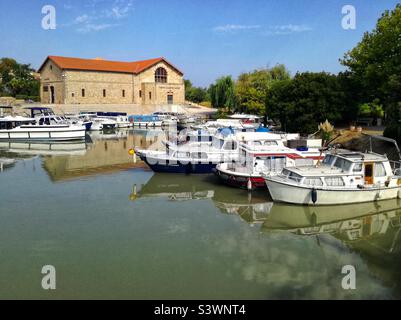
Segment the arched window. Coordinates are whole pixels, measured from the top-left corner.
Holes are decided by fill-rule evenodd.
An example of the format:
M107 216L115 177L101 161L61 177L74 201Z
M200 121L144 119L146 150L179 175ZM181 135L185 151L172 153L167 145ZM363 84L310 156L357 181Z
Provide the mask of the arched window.
M158 83L166 83L167 81L167 72L164 68L160 67L156 69L155 76L155 82Z

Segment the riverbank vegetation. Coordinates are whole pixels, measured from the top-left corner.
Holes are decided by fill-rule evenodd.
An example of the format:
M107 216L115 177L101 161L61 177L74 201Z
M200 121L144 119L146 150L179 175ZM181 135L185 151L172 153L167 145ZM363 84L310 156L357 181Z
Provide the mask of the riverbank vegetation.
M0 58L0 96L10 96L19 99L38 101L39 97L40 81L35 75L35 70L28 64L19 64L16 60L9 58Z
M355 125L359 121L368 121L373 124L379 124L382 118L387 126L386 135L401 140L401 32L401 5L398 4L394 10L384 12L378 21L374 30L365 33L360 42L340 59L340 63L345 67L345 71L335 74L323 72L298 72L292 77L284 65L278 65L268 68L264 68L241 74L236 80L229 76L225 76L218 79L207 89L202 89L203 94L202 99L209 101L212 107L219 109L219 115L229 112L241 112L258 114L262 116L266 116L280 123L283 130L311 133L317 131L318 125L326 120L337 125ZM190 95L186 98L191 100Z

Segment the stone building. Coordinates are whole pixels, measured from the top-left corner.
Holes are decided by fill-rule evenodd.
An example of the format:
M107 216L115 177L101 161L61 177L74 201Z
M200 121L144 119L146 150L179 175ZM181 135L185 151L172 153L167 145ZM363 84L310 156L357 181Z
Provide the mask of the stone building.
M101 59L85 59L54 56L48 56L39 69L41 84L41 102L47 104L133 104L152 105L183 104L185 99L185 92L183 74L180 70L163 58L158 58L134 62L126 62L108 61Z

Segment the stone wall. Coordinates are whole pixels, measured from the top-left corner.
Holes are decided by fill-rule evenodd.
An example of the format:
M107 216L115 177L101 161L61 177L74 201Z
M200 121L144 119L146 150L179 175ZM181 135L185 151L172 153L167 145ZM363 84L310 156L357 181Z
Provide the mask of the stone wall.
M137 75L128 73L64 70L59 69L50 59L46 63L41 72L41 99L42 103L51 103L51 87L54 87L54 92L55 104L136 104L153 105L168 104L168 96L172 96L172 103L177 104L183 104L185 101L185 89L182 75L167 63L161 62ZM167 83L155 83L155 70L160 67L166 68L167 74ZM42 90L46 86L48 91Z
M48 60L42 70L41 75L41 82L40 91L41 101L44 103L51 103L51 94L52 90L51 87L54 87L54 103L64 103L64 98L65 90L63 78L64 74L62 70L55 65L52 61ZM45 87L47 87L47 91L45 91Z
M98 104L129 104L133 103L133 74L123 73L107 72L75 71L66 70L66 93L67 97L66 102L68 104Z
M183 104L185 101L185 89L182 75L169 65L163 62L157 64L139 74L134 79L134 103L153 104L167 104L167 95L169 94L173 95L173 104ZM164 67L167 72L167 83L155 83L155 73L157 68ZM150 99L149 93L151 93L151 97ZM141 96L139 95L141 90Z

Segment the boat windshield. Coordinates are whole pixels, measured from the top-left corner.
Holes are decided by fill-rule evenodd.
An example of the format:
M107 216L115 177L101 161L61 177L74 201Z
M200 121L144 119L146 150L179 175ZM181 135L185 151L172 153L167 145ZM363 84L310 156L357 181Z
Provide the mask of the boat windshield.
M326 155L323 161L323 164L332 165L333 161L338 157L331 155Z
M351 161L341 158L338 157L334 163L333 166L340 169L344 171L349 171L351 167L352 163Z

